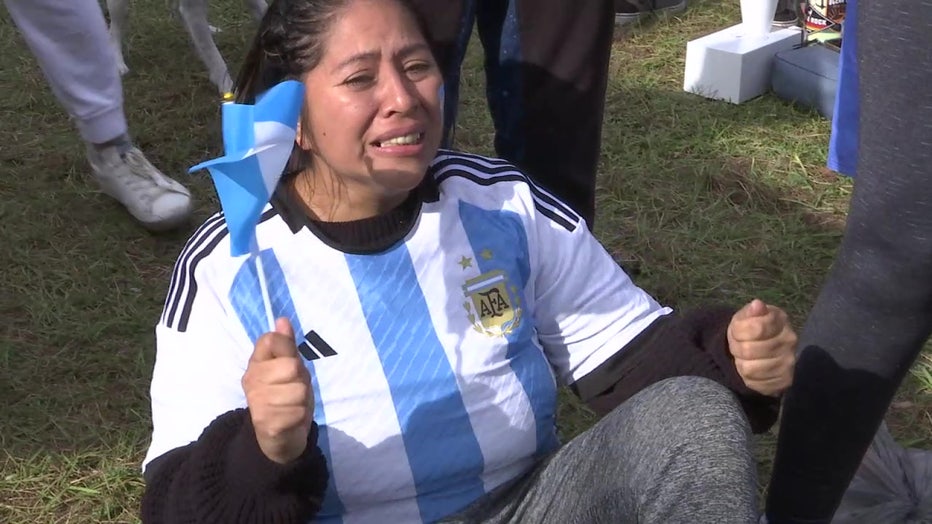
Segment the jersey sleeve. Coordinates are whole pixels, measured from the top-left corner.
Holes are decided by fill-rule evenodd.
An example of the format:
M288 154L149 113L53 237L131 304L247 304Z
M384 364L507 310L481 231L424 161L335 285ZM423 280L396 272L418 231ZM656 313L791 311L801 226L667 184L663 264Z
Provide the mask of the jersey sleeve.
M257 441L241 383L253 349L252 340L226 300L229 287L224 284L224 276L235 268L224 265L231 261L222 257L213 261L202 251L193 255L184 251L176 266L165 310L156 329L157 352L151 387L153 433L151 443L143 464L146 487L141 503L142 522L153 524L173 522L223 522L233 524L259 522L309 522L320 508L328 481L326 460L317 444L317 425L312 424L304 454L288 464L280 464L268 459L262 452Z
M195 442L213 420L229 411L246 407L246 399L240 383L253 348L252 344L239 322L226 311L220 290L213 285L208 265L201 263L186 279L177 272L190 269L178 266L173 279L182 288L174 292L184 294L190 305L183 318L166 312L156 327L156 358L150 389L153 430L151 443L143 464L144 469L149 462L171 450Z
M536 189L530 227L536 240L531 248L536 270L534 281L535 310L534 315L539 339L561 383L567 386L593 370L625 346L657 319L671 312L635 284L591 233L583 220L556 199Z

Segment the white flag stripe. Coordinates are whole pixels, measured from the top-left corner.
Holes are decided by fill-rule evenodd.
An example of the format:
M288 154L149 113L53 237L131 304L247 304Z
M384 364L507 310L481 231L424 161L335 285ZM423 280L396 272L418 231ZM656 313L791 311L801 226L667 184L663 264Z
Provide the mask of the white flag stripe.
M504 275L499 274L492 277L471 285L466 288L466 293L471 293L477 290L505 280Z
M296 133L295 129L281 123L272 121L254 123L255 150L264 149L263 151L258 152L256 156L268 195L273 194L292 151Z

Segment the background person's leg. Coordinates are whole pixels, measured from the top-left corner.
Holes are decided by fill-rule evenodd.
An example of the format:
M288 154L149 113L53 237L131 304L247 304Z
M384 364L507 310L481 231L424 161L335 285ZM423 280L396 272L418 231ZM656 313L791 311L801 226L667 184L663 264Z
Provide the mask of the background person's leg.
M82 137L87 143L100 144L113 140L127 133L127 125L123 110L122 86L114 60L114 54L108 40L108 31L98 0L5 0L8 11L40 66L54 94L69 115L73 118Z
M472 32L475 21L475 5L478 0L411 0L411 4L425 23L435 46L436 57L444 79L444 131L442 147L451 147L453 142L459 97L459 88L461 68Z
M584 217L591 226L594 219L596 178L601 146L601 131L614 24L613 3L609 0L574 1L564 0L512 0L508 2L480 0L477 18L479 31L486 54L487 94L496 131L495 146L498 155L521 167L537 183L552 192Z
M660 382L644 390L621 405L591 428L568 443L527 478L473 506L457 522L542 524L546 523L587 524L630 522L665 524L741 523L757 522L757 485L750 430L738 403L729 391L713 381L696 377L679 377Z
M829 522L874 436L897 388L932 330L932 89L932 0L892 0L858 5L860 117L860 148L857 174L845 234L835 264L800 335L800 356L794 383L786 396L767 508L770 524ZM891 31L890 20L896 20L896 31Z
M9 12L39 64L53 93L75 122L81 136L86 143L87 157L95 177L104 192L124 205L133 217L145 227L154 231L172 229L188 220L192 207L190 194L186 188L163 174L132 144L123 107L122 86L102 11L98 0L4 0Z

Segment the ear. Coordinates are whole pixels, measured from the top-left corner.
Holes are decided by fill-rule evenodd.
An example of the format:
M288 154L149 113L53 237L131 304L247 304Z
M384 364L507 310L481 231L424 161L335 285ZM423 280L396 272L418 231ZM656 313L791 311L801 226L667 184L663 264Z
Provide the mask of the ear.
M310 150L310 137L305 134L305 129L303 123L304 118L301 118L297 125L295 142L297 143L298 147L304 150Z

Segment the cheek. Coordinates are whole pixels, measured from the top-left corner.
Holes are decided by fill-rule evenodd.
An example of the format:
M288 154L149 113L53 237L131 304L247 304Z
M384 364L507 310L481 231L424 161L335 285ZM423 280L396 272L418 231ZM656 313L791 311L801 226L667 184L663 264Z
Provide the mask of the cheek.
M341 102L320 107L312 115L311 122L312 136L318 148L323 151L336 151L354 149L358 149L361 145L370 120L368 107L364 104L348 101Z
M419 83L417 88L424 105L431 117L439 119L442 111L442 99L441 92L442 82L439 78Z

